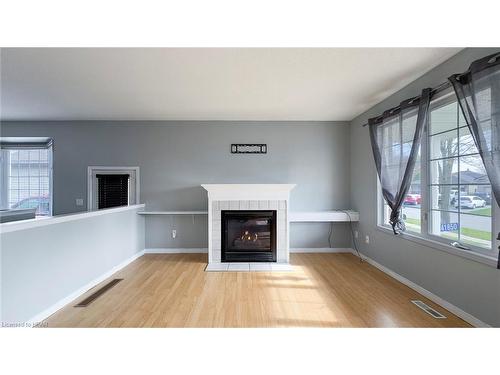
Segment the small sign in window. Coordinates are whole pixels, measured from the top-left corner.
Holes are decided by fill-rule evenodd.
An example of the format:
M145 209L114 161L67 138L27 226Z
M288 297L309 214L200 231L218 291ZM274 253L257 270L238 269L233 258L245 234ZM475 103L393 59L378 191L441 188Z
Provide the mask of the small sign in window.
M459 224L457 223L443 223L445 224L441 224L441 232L454 231L458 231L459 227Z

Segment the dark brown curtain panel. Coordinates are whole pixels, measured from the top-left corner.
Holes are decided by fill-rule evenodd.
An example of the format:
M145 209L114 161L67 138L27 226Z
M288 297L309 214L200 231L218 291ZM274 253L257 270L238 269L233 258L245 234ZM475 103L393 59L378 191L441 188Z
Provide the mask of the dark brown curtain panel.
M369 119L368 123L370 131L371 143L378 176L381 184L383 196L391 210L389 221L396 235L406 230L401 214L401 210L405 197L410 189L413 171L420 147L421 139L428 112L431 95L431 89L424 89L420 97L410 99L401 103L399 107L384 112L382 116Z
M500 206L500 52L475 61L470 66L469 70L465 73L452 75L449 79L454 89L462 111L485 167L496 201ZM500 269L500 253L496 267ZM500 241L500 232L496 239Z

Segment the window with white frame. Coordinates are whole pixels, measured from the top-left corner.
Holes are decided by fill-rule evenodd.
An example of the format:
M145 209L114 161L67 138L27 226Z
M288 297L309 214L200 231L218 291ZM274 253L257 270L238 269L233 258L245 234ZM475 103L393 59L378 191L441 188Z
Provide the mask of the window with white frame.
M410 190L404 202L402 212L407 228L407 233L447 244L457 242L459 247L488 255L493 255L493 236L495 225L495 212L498 208L492 195L491 187L484 166L462 114L455 95L449 91L431 101L427 125L424 131L418 160L415 167ZM388 221L390 210L381 197L381 206L380 225L389 227Z
M108 208L138 204L140 195L139 174L139 167L124 167L102 166L88 166L88 209L91 211Z
M1 144L0 161L1 168L0 179L0 202L2 209L29 209L36 208L36 216L50 216L52 213L52 180L52 151L51 142L47 141L34 142L33 140L24 143L17 138L15 142L7 142L2 140Z

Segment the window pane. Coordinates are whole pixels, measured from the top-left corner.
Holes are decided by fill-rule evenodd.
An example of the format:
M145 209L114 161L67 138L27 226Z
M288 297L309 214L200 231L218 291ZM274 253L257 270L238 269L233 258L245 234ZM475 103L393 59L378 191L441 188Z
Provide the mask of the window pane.
M431 186L431 208L434 209L449 211L458 211L458 205L457 207L458 197L458 186L448 185L439 185L437 186Z
M19 153L17 150L11 150L10 153L10 160L12 164L12 162L16 162L18 161L18 157Z
M29 187L29 178L27 177L19 177L18 179L19 183L18 187L20 188L18 189L28 189Z
M491 185L467 185L462 187L463 189L462 195L470 196L474 198L474 202L476 206L476 209L469 210L468 214L474 214L484 216L492 216L492 201L493 199Z
M407 230L410 232L421 233L421 170L421 149L419 148L411 183L409 191L404 201L402 211Z
M458 178L457 174L458 170L458 158L452 158L450 159L445 159L433 161L430 162L430 176L431 180L430 183L434 185L437 184L458 184Z
M40 168L39 168L41 177L42 176L47 176L49 175L48 170L48 166L47 162L42 162L42 164L40 164Z
M29 172L28 163L26 162L22 162L22 161L18 164L17 164L14 166L17 170L19 174L19 176L25 176L25 177L29 176Z
M435 109L431 111L430 116L430 134L434 134L442 132L453 129L457 127L457 112L458 108L457 105L457 101L449 104Z
M410 205L405 204L402 210L403 216L407 231L417 233L421 233L421 211L420 204Z
M10 178L9 181L9 189L13 190L14 189L18 189L19 187L19 179L17 178Z
M10 160L8 184L8 203L11 208L36 208L37 215L50 215L49 166L49 154L50 150L43 149L29 150L10 150Z
M460 231L460 242L484 248L490 249L492 245L491 217L487 216L470 215L461 212L460 217L461 228Z
M431 210L431 222L432 224L430 229L432 234L448 239L455 241L458 241L459 237L458 235L459 229L459 221L458 214L453 212L440 211L436 210Z
M479 247L488 248L492 247L491 189L488 178L474 141L456 102L431 110L429 129L431 134L428 138L429 142L429 159L442 159L440 160L431 160L429 165L430 171L430 233L444 238Z
M44 150L40 150L40 160L45 161L49 160L48 159L48 150L46 149L42 149Z
M29 150L19 150L19 159L21 162L24 161L28 161L29 159Z
M472 136L468 128L467 127L463 127L459 129L460 138L459 141L459 154L462 155L472 154L476 154L479 152L478 151Z
M29 190L19 190L19 200L21 200L29 198Z
M431 159L446 158L451 157L458 156L458 137L457 130L453 129L453 130L438 134L430 137L430 147Z
M489 180L484 167L483 161L479 155L472 155L470 156L464 156L460 158L460 184L489 184Z
M49 188L49 178L47 177L41 177L40 180L40 186L41 190L48 190Z
M14 190L10 192L9 197L9 202L14 203L18 201L19 199L19 197L18 190Z
M491 191L491 185L461 185L460 200L461 211L466 213L482 215L491 216L491 204L492 200Z
M29 159L32 161L37 161L39 160L39 156L40 154L39 150L29 150Z

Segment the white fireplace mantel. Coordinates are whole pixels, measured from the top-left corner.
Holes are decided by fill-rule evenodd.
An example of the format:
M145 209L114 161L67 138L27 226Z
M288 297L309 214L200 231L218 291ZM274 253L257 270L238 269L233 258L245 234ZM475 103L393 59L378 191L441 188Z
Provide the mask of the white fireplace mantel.
M289 260L289 214L288 216L290 193L296 184L202 184L201 186L208 191L208 258L209 266L206 270L219 270L219 266L226 265L228 263L221 264L221 211L226 210L276 210L277 214L277 263L288 264ZM232 266L242 266L229 264L228 268L230 271Z
M201 186L207 190L209 200L288 200L290 192L296 185L294 184L202 184Z

